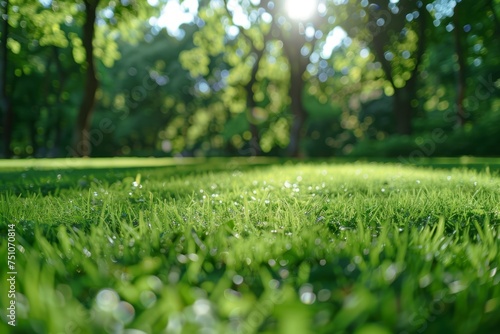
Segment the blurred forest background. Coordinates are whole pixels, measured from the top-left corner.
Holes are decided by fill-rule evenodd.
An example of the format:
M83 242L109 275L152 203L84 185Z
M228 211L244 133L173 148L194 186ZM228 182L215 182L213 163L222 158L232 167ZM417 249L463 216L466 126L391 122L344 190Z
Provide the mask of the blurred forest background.
M0 90L2 157L135 156L238 156L264 155L318 157L350 155L417 158L427 156L500 156L500 1L496 0L317 0L0 0L1 17Z

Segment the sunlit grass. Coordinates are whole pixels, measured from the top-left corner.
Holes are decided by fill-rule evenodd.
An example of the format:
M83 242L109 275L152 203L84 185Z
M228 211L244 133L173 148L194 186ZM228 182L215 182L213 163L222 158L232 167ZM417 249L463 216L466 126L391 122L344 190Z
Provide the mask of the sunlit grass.
M499 231L500 227L500 179L497 172L485 168L481 171L419 168L392 164L356 163L335 164L314 162L298 164L247 166L248 160L237 162L222 160L207 163L155 168L140 159L134 169L59 169L10 171L1 177L1 233L6 236L8 223L17 224L17 326L13 328L0 323L0 332L27 333L120 333L127 328L149 333L345 333L444 332L465 333L496 333L500 317ZM0 258L7 258L6 242L2 238ZM4 310L9 301L2 289L1 306ZM2 268L1 280L5 283L6 277Z

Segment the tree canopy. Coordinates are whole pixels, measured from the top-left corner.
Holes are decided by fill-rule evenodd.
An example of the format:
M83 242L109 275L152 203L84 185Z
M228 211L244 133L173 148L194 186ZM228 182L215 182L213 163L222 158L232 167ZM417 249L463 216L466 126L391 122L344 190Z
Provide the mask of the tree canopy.
M500 121L499 74L500 1L413 0L314 0L310 1L232 0L88 0L74 1L52 0L3 0L1 4L0 104L2 116L3 157L29 157L140 155L177 156L252 155L324 156L341 155L425 156L436 155L499 155L497 125ZM435 140L435 134L442 131L444 140Z

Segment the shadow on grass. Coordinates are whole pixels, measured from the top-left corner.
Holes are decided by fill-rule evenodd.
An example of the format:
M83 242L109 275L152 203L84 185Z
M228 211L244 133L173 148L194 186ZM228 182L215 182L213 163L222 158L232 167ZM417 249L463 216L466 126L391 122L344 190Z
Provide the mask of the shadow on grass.
M27 168L20 169L21 164L17 163L16 168L0 166L0 193L8 193L18 195L38 194L43 196L52 195L57 195L59 191L66 189L88 189L92 183L101 184L111 184L131 177L135 178L137 174L161 174L163 179L179 178L190 175L201 175L209 173L228 172L234 170L245 171L268 166L300 163L311 164L348 164L361 163L394 164L433 169L467 169L490 174L496 176L500 175L500 158L474 158L470 157L452 158L428 158L416 160L414 164L406 164L397 159L379 158L353 158L347 157L323 159L294 159L253 157L255 158L223 158L201 159L185 159L176 164L176 160L129 159L131 167L126 167L127 159L114 166L113 159L80 160L84 162L80 167L77 163L72 163L69 168L61 168L47 160L42 160L39 166L30 161ZM111 167L103 167L109 161ZM88 163L94 160L98 163ZM142 161L145 166L140 166ZM165 165L160 164L165 161Z

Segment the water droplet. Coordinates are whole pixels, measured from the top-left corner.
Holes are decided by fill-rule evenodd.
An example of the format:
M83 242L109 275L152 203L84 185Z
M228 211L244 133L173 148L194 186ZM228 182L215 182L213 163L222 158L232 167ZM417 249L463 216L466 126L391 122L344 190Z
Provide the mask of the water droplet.
M211 306L209 301L204 299L198 299L193 305L193 309L196 315L200 316L204 316L209 314L211 309Z
M466 289L467 287L468 286L464 283L458 280L457 281L451 282L449 285L450 292L453 294L457 293Z
M149 308L150 307L156 302L157 298L155 294L151 291L147 290L149 291L145 291L141 292L140 296L140 300L142 304L145 308Z
M197 254L193 253L188 255L189 260L191 260L193 262L197 262L199 258Z
M386 281L391 282L395 279L397 273L397 269L395 265L393 264L392 264L385 270L384 275L384 277Z
M96 300L97 307L103 311L109 312L115 310L120 300L119 296L114 290L110 289L104 289L100 291L99 291L97 295L95 300Z
M428 286L432 281L432 277L428 274L419 279L419 284L420 288L424 288Z
M325 302L329 300L331 296L331 294L330 290L326 289L323 289L318 292L318 296L317 296L319 301L321 302Z
M87 248L83 248L83 250L82 250L85 256L87 257L91 257L92 254L91 253Z
M314 303L316 299L316 295L314 293L310 292L306 292L302 294L300 298L302 303L309 305L313 304Z
M148 285L153 291L160 292L163 287L163 284L161 280L156 276L152 275L147 278L147 283Z
M278 289L280 284L279 285L279 281L275 279L273 279L269 281L269 287L272 289Z
M237 275L233 276L233 280L232 278L234 284L239 285L243 283L244 279L241 275Z
M124 324L128 324L129 323L134 319L135 315L135 310L133 306L129 303L123 301L118 304L118 307L114 310L113 314L115 319Z

